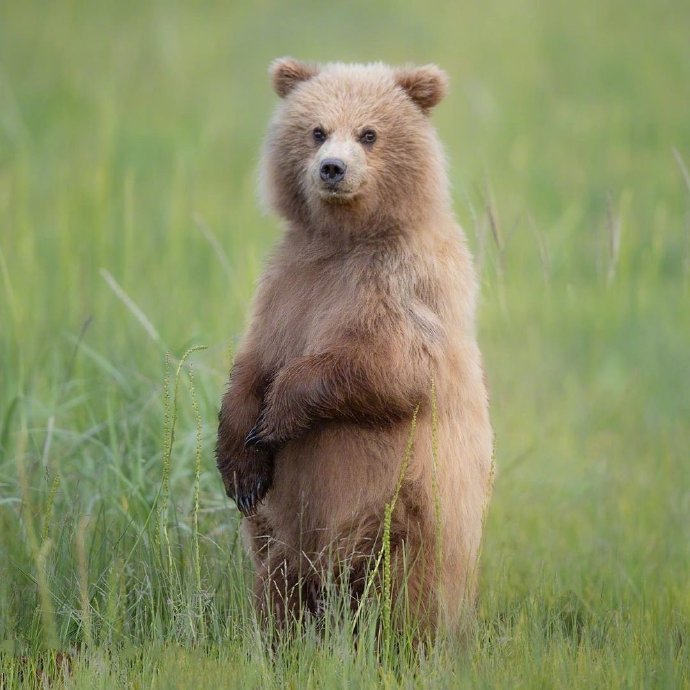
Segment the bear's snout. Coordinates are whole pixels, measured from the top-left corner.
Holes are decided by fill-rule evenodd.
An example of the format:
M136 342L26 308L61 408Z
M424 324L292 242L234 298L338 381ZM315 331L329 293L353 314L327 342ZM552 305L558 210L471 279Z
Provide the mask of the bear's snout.
M334 158L328 158L323 160L320 166L320 176L323 181L334 186L344 178L347 167L346 163L342 159Z

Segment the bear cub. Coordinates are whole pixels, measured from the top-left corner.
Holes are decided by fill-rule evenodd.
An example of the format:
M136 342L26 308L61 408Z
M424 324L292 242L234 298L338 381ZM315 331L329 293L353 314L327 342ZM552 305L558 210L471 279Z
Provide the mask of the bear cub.
M217 464L227 492L243 515L241 531L256 570L255 592L258 611L283 623L322 611L326 584L337 580L347 588L356 607L381 550L384 512L396 495L390 531L392 587L396 611L425 630L456 629L474 604L478 558L484 514L491 490L492 439L487 396L475 326L476 281L470 252L452 211L443 151L429 116L446 92L448 78L435 66L393 68L382 64L306 64L286 57L273 63L269 71L280 102L268 130L261 166L261 188L269 205L284 222L284 232L261 276L247 329L236 354L219 417Z

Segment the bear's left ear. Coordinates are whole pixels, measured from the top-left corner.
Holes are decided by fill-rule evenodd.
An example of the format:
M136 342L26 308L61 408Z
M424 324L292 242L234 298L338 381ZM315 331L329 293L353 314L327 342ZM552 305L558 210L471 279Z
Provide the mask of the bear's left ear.
M445 72L435 65L427 65L420 67L401 68L395 72L395 81L419 107L426 114L438 104L446 94L448 86L448 78Z
M298 83L308 80L318 73L318 68L298 61L292 58L284 57L273 61L269 68L269 72L275 92L282 98L288 95Z

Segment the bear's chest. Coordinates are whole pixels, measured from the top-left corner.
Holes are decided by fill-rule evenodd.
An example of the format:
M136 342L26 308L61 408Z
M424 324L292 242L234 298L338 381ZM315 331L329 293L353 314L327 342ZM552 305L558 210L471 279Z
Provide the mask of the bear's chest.
M297 264L275 277L267 314L263 320L265 349L264 358L268 367L272 369L279 368L294 358L326 350L336 345L332 340L337 337L338 325L351 318L352 313L356 312L362 299L351 278L341 267L325 264L317 266Z

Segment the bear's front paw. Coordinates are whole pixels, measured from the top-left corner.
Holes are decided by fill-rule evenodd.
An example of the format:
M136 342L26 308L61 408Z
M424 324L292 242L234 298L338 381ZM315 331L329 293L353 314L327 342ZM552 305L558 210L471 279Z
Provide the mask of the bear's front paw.
M277 425L271 424L265 415L261 415L244 440L246 449L255 449L260 452L273 453L290 438L290 434L286 429L286 424Z
M269 404L263 409L256 422L245 438L245 449L255 449L261 452L274 453L289 440L301 436L308 427L308 421L294 411L289 409L284 405L275 404Z
M261 504L272 485L274 465L272 454L257 450L252 455L252 459L243 466L241 472L235 472L232 477L226 483L226 490L229 497L234 500L239 510L246 518L255 514L259 504Z
M245 448L254 448L260 451L269 452L273 451L275 449L276 443L269 440L269 435L266 430L263 420L260 419L252 428L247 435L245 439Z

